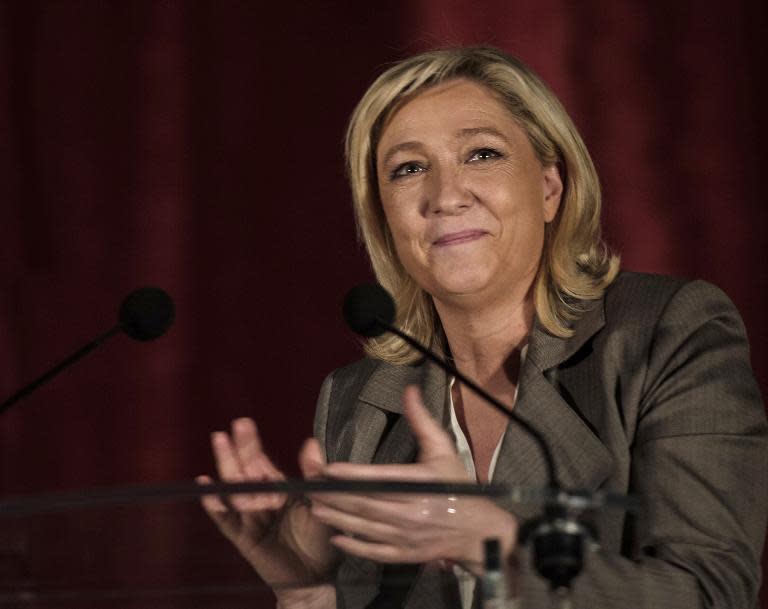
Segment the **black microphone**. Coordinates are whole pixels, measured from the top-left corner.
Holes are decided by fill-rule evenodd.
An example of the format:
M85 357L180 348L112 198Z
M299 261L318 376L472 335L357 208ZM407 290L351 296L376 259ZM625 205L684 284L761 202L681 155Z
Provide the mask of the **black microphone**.
M134 339L141 341L153 340L163 335L172 324L175 318L175 309L173 301L169 295L160 288L152 287L145 287L133 291L124 299L119 310L119 321L118 328Z
M521 527L520 538L523 543L532 541L534 565L539 574L548 581L552 592L561 597L569 592L573 579L583 570L583 555L587 545L585 539L596 540L596 531L578 519L591 503L584 493L569 493L558 484L551 450L541 433L510 409L462 374L451 364L393 325L395 317L394 301L387 291L378 284L358 285L347 293L343 306L344 318L353 331L368 338L382 335L385 331L395 334L427 358L453 376L520 427L534 439L540 449L546 465L551 498L545 505L544 514Z
M91 341L45 373L16 392L0 405L0 414L50 380L71 365L121 331L136 340L147 341L155 339L164 334L173 323L175 316L175 308L171 297L161 289L153 287L144 287L133 291L124 299L119 309L118 324Z

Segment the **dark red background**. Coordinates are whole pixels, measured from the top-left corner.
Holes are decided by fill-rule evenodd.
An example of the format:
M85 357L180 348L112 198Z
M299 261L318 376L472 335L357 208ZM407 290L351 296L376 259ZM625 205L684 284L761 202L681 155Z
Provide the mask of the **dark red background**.
M438 45L488 43L519 55L547 80L571 113L595 159L604 186L606 231L625 268L709 279L723 288L739 306L750 334L755 370L764 392L768 386L768 277L765 240L768 216L765 188L768 95L766 90L768 9L763 1L640 3L629 0L450 1L150 2L5 2L0 5L0 393L3 397L115 321L118 302L134 286L164 286L176 299L179 319L168 335L154 344L137 344L122 336L0 418L0 491L3 495L184 479L212 469L207 434L243 414L257 417L271 453L291 473L300 441L309 434L317 388L328 371L359 356L359 346L340 321L339 306L346 288L370 277L366 257L356 242L342 160L343 127L358 97L386 63ZM191 505L183 512L143 509L84 531L73 516L63 525L34 523L0 539L0 553L31 560L32 566L12 567L29 579L60 581L50 574L61 567L35 527L53 526L48 542L111 545L146 538L166 584L206 576L248 578L248 572ZM90 562L67 561L75 580L84 568L91 583L120 581L121 558L107 559L104 547ZM216 564L190 566L190 557L223 556Z

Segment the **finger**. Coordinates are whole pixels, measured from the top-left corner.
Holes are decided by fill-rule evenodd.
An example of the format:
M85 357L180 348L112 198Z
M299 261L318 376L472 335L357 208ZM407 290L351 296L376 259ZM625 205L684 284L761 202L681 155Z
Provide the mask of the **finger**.
M364 479L377 480L397 479L402 480L422 480L429 479L430 475L418 464L360 464L344 462L334 462L324 467L322 471L323 475L332 478Z
M256 477L256 472L248 471L253 469L253 462L257 460L263 451L261 441L255 424L252 419L243 417L243 418L234 419L231 424L231 435L233 446L242 465L244 473L250 477Z
M211 515L223 513L227 511L227 508L218 495L214 494L210 494L206 495L203 495L199 498L204 509ZM213 479L206 475L200 475L195 478L195 482L200 485L209 485L213 483Z
M311 510L313 516L325 524L340 530L362 536L372 542L386 542L390 543L394 540L401 540L403 529L387 522L383 522L333 508L321 503L314 503Z
M323 470L326 464L326 460L319 442L314 438L309 438L304 443L299 454L299 463L302 474L305 479L314 479L319 478L323 475Z
M403 396L403 412L420 447L420 460L427 460L455 452L454 445L450 437L430 414L424 406L418 386L412 385L406 387Z
M321 492L319 493L313 493L313 501L316 500L328 505L338 506L342 509L348 507L348 511L353 511L354 507L359 505L362 507L368 503L373 504L378 502L384 504L396 506L394 510L400 510L403 504L411 503L415 501L413 493L363 493ZM420 499L425 496L419 495Z
M219 475L222 480L228 482L240 482L246 479L241 462L231 439L225 432L214 432L211 436L212 447ZM262 494L258 495L232 494L223 503L229 503L235 509L242 512L251 512L265 509L270 510L278 509L285 503L285 496L278 494ZM263 474L255 477L262 480L267 476ZM278 478L283 476L278 471Z
M243 525L248 523L248 520L243 520L241 513L235 509L231 509L218 495L213 494L201 496L201 502L205 511L223 534L235 544L241 535ZM212 484L213 480L208 476L202 475L195 478L196 483L203 485ZM254 522L259 519L258 515L250 520Z
M212 494L201 496L201 504L208 515L227 538L233 539L236 534L239 523L239 515L231 510L222 500L218 495ZM196 483L203 485L212 484L213 480L208 476L202 475L195 478Z
M257 427L252 419L244 417L236 419L232 422L232 438L234 447L243 472L248 478L260 480L265 478L272 480L285 478L282 474L274 465L264 451Z
M245 478L241 464L229 436L226 432L219 431L211 433L211 444L219 476L222 480L229 481L241 481Z
M251 418L244 417L233 420L231 425L232 431L232 442L243 473L246 478L256 480L284 480L285 476L276 468L264 451L262 442L255 423ZM282 494L265 494L254 495L235 495L230 500L237 509L253 511L262 509L271 510L279 509L285 502L286 496Z
M379 496L373 497L361 495L329 493L321 495L317 494L313 498L313 506L317 504L322 507L327 507L342 512L356 515L373 520L406 526L418 522L418 518L414 516L420 513L423 508L420 500L414 500L413 496L405 496L401 499L390 500Z
M342 535L331 536L331 543L343 552L382 563L415 562L424 562L415 554L407 549L387 544L374 543L359 539Z

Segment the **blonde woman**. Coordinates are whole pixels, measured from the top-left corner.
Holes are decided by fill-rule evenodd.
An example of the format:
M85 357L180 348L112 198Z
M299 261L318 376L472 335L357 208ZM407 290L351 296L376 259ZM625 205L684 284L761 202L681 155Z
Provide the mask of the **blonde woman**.
M599 515L601 543L576 586L576 604L585 607L753 607L756 598L766 515L766 420L750 366L743 324L730 301L713 285L618 272L618 258L607 249L600 236L600 191L594 167L577 130L552 92L522 63L493 48L468 48L432 51L395 64L375 81L354 111L347 134L347 162L358 225L378 281L396 297L398 326L452 359L456 366L538 429L551 445L559 478L567 487L637 494L644 508L636 523L619 511ZM282 607L389 606L467 608L477 603L474 582L460 573L480 574L483 538L498 537L505 557L518 551L518 525L533 514L531 508L477 498L323 495L306 504L275 497L207 498L204 507L275 592ZM314 437L302 450L300 460L305 477L490 481L542 487L547 479L541 453L527 435L391 335L367 343L368 358L331 374L321 389ZM283 477L262 451L254 422L240 418L229 433L213 434L213 449L222 480L279 479ZM522 560L516 574L525 606L546 606L545 587ZM282 589L289 582L302 582L302 589ZM442 576L424 575L438 567Z

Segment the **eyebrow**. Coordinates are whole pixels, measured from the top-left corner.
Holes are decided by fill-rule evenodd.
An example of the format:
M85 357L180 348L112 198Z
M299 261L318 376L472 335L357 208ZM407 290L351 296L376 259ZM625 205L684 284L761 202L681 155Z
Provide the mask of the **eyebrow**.
M488 135L497 137L507 142L508 138L498 130L492 127L473 127L471 128L464 128L457 131L454 135L455 139L465 139L477 135ZM403 151L416 150L422 148L422 144L417 141L406 141L393 146L387 151L382 160L383 165L387 165L393 156L399 152Z
M415 141L406 141L393 146L388 150L384 156L382 161L383 165L387 165L393 156L399 152L403 151L414 150L421 148L422 146L419 142Z
M507 141L508 139L505 135L498 130L492 127L477 127L473 128L465 128L456 132L456 139L462 139L476 135L489 135L497 137Z

